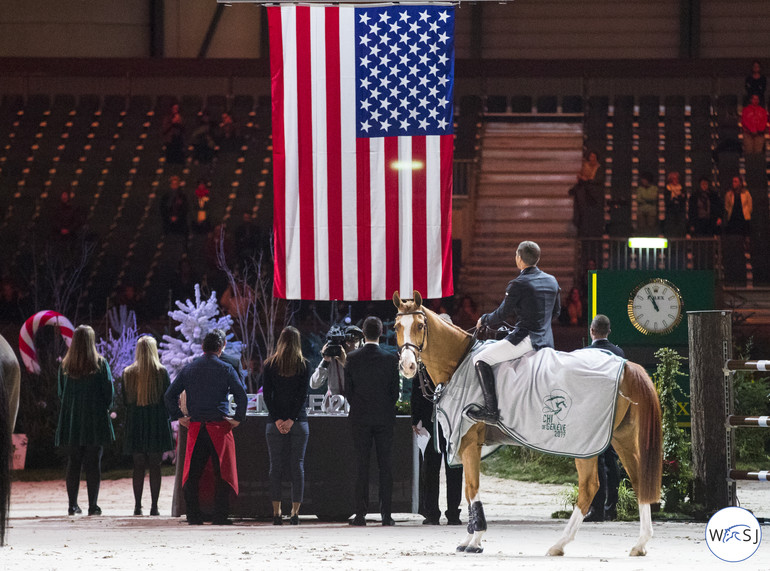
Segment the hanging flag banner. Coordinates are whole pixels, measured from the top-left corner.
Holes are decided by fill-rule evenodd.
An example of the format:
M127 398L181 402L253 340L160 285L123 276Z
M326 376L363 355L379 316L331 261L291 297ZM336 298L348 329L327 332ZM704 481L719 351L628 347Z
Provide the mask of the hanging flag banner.
M451 218L453 141L454 7L449 5L400 5L396 6L285 6L268 8L271 66L274 172L274 294L289 299L342 300L388 300L396 290L409 297L416 288L426 299L452 295Z

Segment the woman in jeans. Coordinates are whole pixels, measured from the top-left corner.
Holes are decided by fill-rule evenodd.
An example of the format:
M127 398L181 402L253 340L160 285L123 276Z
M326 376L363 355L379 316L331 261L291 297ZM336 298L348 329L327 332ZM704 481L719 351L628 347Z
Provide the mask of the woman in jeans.
M304 492L304 457L309 435L305 401L307 397L310 372L308 364L304 358L301 349L300 332L295 328L290 326L285 328L280 335L275 353L265 361L262 377L264 401L269 413L266 436L270 460L270 489L274 518L273 525L282 525L281 510L281 492L283 459L285 454L290 454L291 468L292 496L291 525L298 525L299 521L298 514Z
M101 475L101 459L104 445L110 444L115 438L109 410L112 405L114 393L112 375L107 362L96 350L94 329L82 324L75 329L71 344L61 364L58 374L58 392L61 404L55 440L56 446L65 448L68 456L66 476L66 485L69 501L68 515L74 515L82 513L77 503L77 498L80 481L81 468L85 469L89 506L87 515L101 515L101 510L97 504Z

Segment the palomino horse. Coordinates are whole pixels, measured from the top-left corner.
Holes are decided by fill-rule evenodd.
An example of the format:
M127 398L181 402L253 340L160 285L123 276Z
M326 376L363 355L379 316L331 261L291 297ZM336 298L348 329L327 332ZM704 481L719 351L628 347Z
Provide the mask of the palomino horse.
M619 395L626 397L617 399L611 443L617 452L629 476L639 502L640 522L640 536L629 555L642 556L646 554L645 546L652 535L650 504L660 502L662 464L662 438L660 405L654 385L642 367L627 361L619 386ZM392 297L398 312L395 322L395 329L400 350L400 369L405 378L414 378L422 362L435 386L448 383L457 367L470 350L474 342L471 335L441 318L423 305L420 294L415 290L413 300L401 300L397 291ZM468 534L456 550L468 553L482 552L481 539L486 527L482 504L479 498L481 449L486 437L486 425L478 422L461 438L459 450L465 476L465 493L469 506ZM563 555L565 545L574 539L599 487L596 457L575 460L579 479L579 492L577 504L561 537L548 551L548 555Z
M15 424L19 401L20 377L20 367L14 351L4 337L0 336L0 546L4 545L6 527L10 497L10 464L12 456L12 447L11 436Z

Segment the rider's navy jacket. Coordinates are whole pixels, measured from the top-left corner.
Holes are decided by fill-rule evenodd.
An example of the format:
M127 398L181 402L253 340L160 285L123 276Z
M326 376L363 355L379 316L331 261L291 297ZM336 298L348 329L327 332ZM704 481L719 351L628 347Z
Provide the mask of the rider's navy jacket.
M559 285L553 276L542 271L536 266L530 266L521 271L520 275L508 284L504 300L496 310L481 317L482 324L495 329L506 321L516 319L514 330L505 338L515 345L529 336L534 349L554 346L551 320L559 315L561 309Z

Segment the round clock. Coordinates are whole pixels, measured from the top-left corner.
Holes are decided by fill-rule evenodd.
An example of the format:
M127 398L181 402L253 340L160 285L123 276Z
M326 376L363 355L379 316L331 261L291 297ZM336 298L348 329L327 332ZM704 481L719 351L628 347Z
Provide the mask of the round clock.
M683 302L681 294L676 286L668 280L661 278L654 278L645 281L635 288L630 294L628 304L628 313L630 321L637 330L646 335L660 335L670 333L680 322L683 316Z

